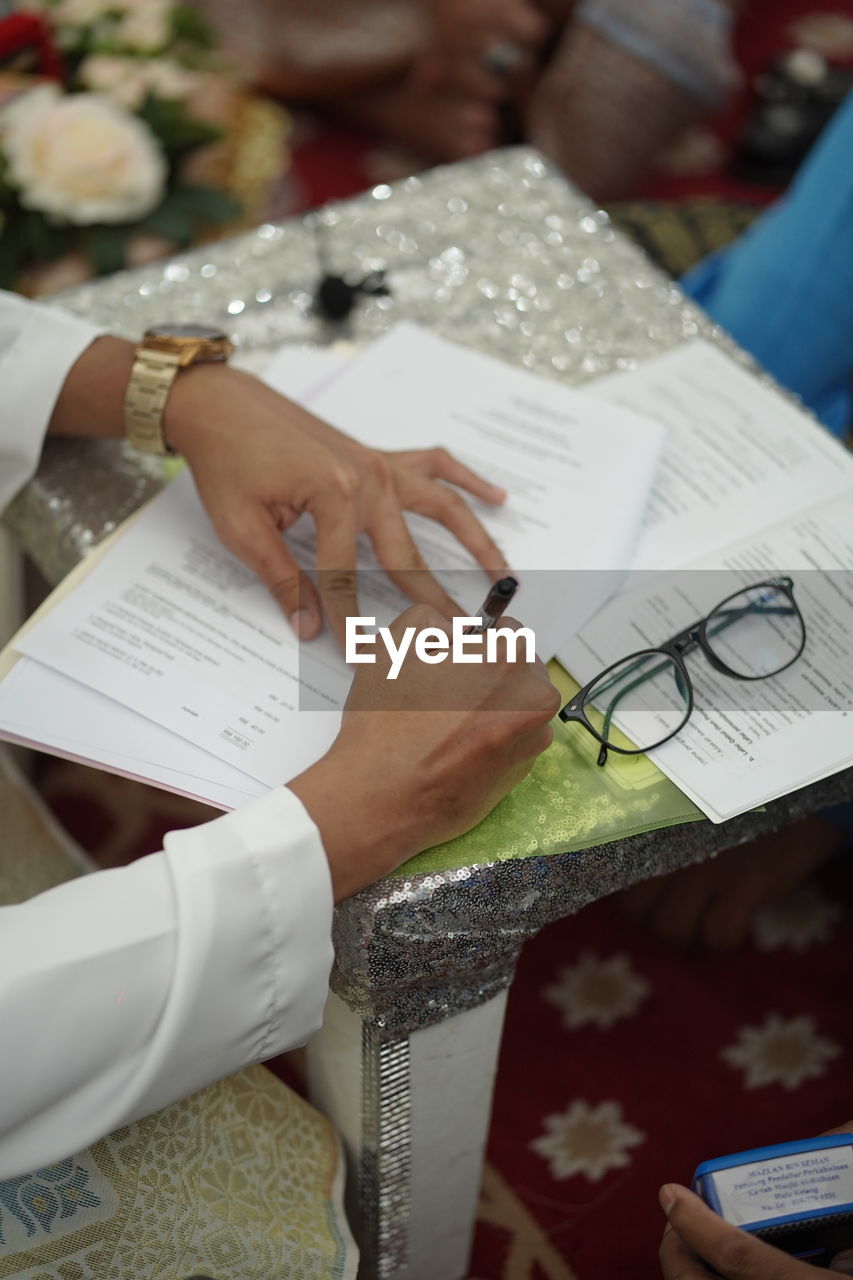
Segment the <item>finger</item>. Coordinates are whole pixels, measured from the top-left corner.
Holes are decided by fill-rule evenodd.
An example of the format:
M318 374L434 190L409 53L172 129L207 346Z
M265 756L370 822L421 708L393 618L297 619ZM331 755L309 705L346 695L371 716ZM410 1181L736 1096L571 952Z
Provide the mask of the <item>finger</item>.
M500 505L505 501L508 495L506 490L488 481L443 448L439 447L434 449L407 451L391 455L399 464L405 467L412 466L419 474L435 479L439 479L457 486L493 505Z
M345 646L346 618L358 614L357 587L357 528L355 507L348 503L322 500L312 505L317 533L317 574L320 597L331 627L341 647Z
M494 575L502 574L510 567L503 553L462 498L452 490L429 481L425 481L414 486L404 501L405 508L426 516L443 525L486 571Z
M399 506L385 503L367 529L380 564L393 583L411 600L433 606L446 616L458 616L462 611L431 573L405 522Z
M837 1127L824 1132L825 1133L819 1136L827 1136L845 1133L853 1133L853 1121L849 1121Z
M469 54L462 54L448 59L444 69L444 79L457 93L484 103L497 103L506 97L506 82L487 67L480 57Z
M659 1258L663 1280L705 1280L710 1274L703 1264L699 1262L674 1231L669 1230L664 1234L659 1251Z
M728 1223L705 1205L698 1196L676 1184L669 1184L661 1188L660 1197L673 1230L689 1248L727 1280L799 1280L807 1280L814 1269L792 1259L771 1246L760 1241L743 1230Z
M510 752L510 758L514 763L525 764L532 767L533 762L545 751L550 747L553 741L553 728L551 724L540 725L517 736L513 741Z
M418 603L407 608L391 623L390 630L393 637L398 641L408 627L412 626L418 631L428 628L434 628L444 631L449 637L452 633L452 615L424 604Z
M217 523L217 530L224 544L256 574L278 602L299 639L306 640L315 637L322 628L322 613L316 591L310 578L302 572L284 542L277 524L269 512L264 507L247 507Z
M547 18L537 10L526 4L513 6L511 10L508 9L505 16L504 37L513 39L524 45L535 46L543 39L547 33L548 27Z

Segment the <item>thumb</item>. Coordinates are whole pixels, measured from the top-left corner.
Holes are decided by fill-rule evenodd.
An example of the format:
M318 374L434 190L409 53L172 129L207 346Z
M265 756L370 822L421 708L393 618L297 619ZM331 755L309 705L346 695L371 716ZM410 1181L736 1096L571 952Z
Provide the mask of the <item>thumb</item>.
M668 1184L661 1188L660 1200L671 1226L682 1242L726 1280L798 1280L809 1275L813 1269L726 1221L707 1206L697 1195L677 1184Z

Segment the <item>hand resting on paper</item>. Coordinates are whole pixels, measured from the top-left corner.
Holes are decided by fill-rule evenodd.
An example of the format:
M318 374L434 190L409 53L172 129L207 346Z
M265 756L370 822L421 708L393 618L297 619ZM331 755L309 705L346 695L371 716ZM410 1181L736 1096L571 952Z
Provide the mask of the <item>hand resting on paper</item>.
M483 818L511 788L529 772L535 758L552 742L551 720L558 709L560 696L542 663L507 662L502 650L498 661L469 666L446 662L438 667L423 665L410 650L396 681L387 680L387 653L373 665L359 666L345 708L339 736L325 757L289 784L316 822L330 863L336 901L344 898L420 851L468 830ZM428 606L413 606L391 626L396 640L406 626L437 627L449 634L450 622ZM505 618L500 625L517 627L521 624Z
M705 1280L713 1275L727 1280L809 1280L816 1277L817 1267L793 1258L725 1221L704 1204L700 1198L677 1183L661 1187L660 1200L669 1220L659 1249L663 1280ZM835 1256L829 1272L853 1273L853 1249ZM830 1133L853 1132L853 1121L830 1131Z
M166 441L186 458L211 522L225 545L265 581L301 639L312 639L323 627L323 609L335 633L342 641L346 616L358 613L355 567L357 535L367 533L382 567L411 599L453 613L454 605L425 563L405 524L404 511L418 512L444 525L484 569L498 576L507 568L503 555L452 484L489 503L500 504L507 495L439 448L389 454L365 447L311 415L252 376L226 365L190 366L175 379L163 416ZM49 428L51 434L121 436L123 399L133 360L132 344L104 336L93 343L72 368L56 404ZM315 520L320 591L299 568L281 534L305 511Z

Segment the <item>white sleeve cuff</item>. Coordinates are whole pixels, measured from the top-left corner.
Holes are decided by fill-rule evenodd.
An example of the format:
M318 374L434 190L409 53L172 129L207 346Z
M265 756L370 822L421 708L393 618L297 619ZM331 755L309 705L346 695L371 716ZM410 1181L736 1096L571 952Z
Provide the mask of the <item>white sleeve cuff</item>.
M285 788L277 788L237 811L198 827L170 833L163 842L174 894L177 948L171 990L143 1070L150 1080L138 1079L133 1090L145 1114L251 1062L260 1061L302 1043L321 1026L333 956L331 929L333 901L330 871L317 828L296 796Z
M321 1023L331 962L331 878L318 833L296 796L282 788L206 825L168 835L165 852L64 884L20 905L0 909L0 1080L0 1180L47 1164L248 1064L300 1043Z
M4 389L0 407L0 512L36 471L48 424L62 387L72 366L91 343L103 330L88 322L57 309L36 304L16 295L0 291L0 385Z

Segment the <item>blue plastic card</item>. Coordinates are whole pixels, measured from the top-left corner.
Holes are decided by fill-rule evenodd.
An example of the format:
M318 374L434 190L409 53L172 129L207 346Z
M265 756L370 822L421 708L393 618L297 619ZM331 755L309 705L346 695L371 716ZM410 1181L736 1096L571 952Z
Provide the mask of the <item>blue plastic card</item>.
M694 1175L694 1190L727 1221L765 1239L788 1252L807 1257L853 1245L853 1134L841 1134L745 1151L702 1163Z

